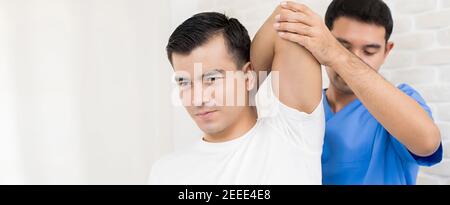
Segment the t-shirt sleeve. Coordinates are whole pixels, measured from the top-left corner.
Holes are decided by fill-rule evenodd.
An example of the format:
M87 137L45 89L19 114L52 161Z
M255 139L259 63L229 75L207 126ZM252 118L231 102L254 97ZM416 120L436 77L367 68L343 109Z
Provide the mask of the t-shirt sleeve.
M437 151L435 151L432 155L424 157L418 156L409 151L406 147L397 140L394 136L390 135L392 143L395 149L400 156L405 160L414 162L422 166L431 166L440 162L442 158L443 153L442 142ZM415 100L429 115L432 119L432 114L431 110L419 93L410 86L406 84L402 84L398 86L400 90Z
M322 98L313 112L309 114L290 107L282 103L275 94L272 88L272 75L270 74L262 84L260 87L256 96L256 105L258 113L258 120L266 120L269 124L282 133L282 135L278 137L283 138L294 145L304 146L313 152L321 152L322 150L325 127L325 121L324 110L322 102Z

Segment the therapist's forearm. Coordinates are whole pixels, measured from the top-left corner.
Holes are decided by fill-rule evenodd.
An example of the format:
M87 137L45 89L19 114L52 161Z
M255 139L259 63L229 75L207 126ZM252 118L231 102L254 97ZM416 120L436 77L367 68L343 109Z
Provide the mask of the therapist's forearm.
M386 80L368 65L356 56L351 53L346 51L340 59L330 67L339 74L369 111L384 127L413 153L420 156L428 156L436 151L440 144L440 134L439 130L425 110L414 100L405 94Z

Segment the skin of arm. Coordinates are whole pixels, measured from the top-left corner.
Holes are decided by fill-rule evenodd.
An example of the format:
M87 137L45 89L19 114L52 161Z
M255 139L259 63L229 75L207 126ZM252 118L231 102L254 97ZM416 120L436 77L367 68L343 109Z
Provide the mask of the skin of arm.
M251 62L255 71L278 71L279 75L279 81L272 79L272 84L275 92L279 89L279 93L275 93L279 98L282 103L290 107L306 113L312 113L320 102L322 98L322 82L320 64L304 47L279 37L274 27L274 23L276 23L276 19L282 10L281 7L277 7L273 13L262 26L256 35L252 43L251 50ZM283 11L285 13L292 11ZM277 90L276 86L279 86Z
M384 126L387 131L408 148L408 150L416 155L424 157L432 154L438 149L441 142L440 132L438 128L431 118L421 106L414 100L387 81L372 68L355 55L343 47L334 37L324 23L322 19L305 5L292 2L284 2L281 6L285 9L295 11L296 15L282 15L279 20L280 24L278 30L281 31L281 37L290 41L298 43L308 49L321 64L327 66L332 69L343 79L373 116Z

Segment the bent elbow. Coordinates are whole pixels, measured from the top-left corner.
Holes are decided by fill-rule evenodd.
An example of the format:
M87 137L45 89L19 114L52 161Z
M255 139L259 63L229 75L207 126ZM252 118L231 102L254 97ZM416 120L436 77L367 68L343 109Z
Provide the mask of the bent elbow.
M417 155L422 157L426 157L430 156L435 153L438 149L441 143L441 135L438 127L437 126L433 126L433 128L429 130L427 130L423 137L425 139L421 147L421 149L418 153L414 153Z

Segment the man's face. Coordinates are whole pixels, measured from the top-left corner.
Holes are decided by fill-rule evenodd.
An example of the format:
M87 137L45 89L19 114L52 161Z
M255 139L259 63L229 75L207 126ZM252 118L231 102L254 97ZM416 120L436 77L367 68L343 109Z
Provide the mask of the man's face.
M239 122L239 118L245 109L249 109L248 104L248 90L252 89L252 83L236 64L234 59L227 49L224 39L222 35L217 35L203 45L195 49L188 55L183 55L176 53L172 53L172 62L175 72L175 79L179 86L179 92L181 100L186 109L201 130L207 134L216 134L224 131L229 127ZM248 63L243 69L247 70L251 68Z
M378 25L366 23L347 17L339 17L334 22L331 32L338 40L341 44L354 54L360 58L373 69L378 72L378 71L393 47L393 43L390 42L386 43L385 36L386 32L384 27ZM339 91L348 94L353 94L352 90L349 87L344 81L333 69L327 68L327 72L330 79L330 83Z

